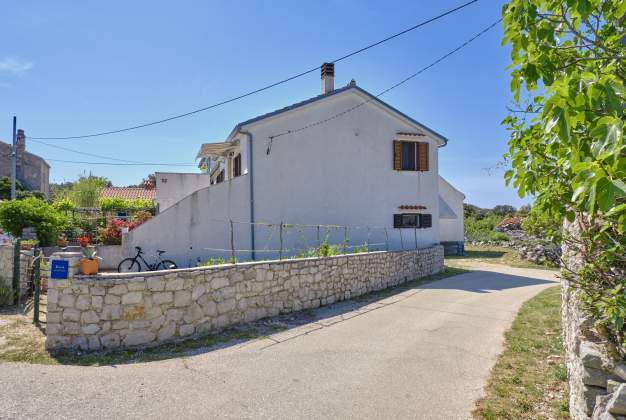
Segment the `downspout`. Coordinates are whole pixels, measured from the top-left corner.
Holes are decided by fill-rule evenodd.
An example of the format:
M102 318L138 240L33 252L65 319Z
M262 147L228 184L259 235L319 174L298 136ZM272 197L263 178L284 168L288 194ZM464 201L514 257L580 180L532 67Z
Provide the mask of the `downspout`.
M255 243L255 229L254 198L254 184L253 155L253 151L252 142L253 138L252 134L248 131L239 129L239 133L248 136L248 152L249 166L248 171L249 181L249 185L250 213L250 228L251 250L251 257L253 261L256 260Z

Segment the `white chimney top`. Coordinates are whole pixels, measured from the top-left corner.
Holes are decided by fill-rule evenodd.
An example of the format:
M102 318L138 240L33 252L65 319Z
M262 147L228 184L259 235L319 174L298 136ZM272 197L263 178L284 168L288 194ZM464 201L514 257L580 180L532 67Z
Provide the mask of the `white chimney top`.
M322 94L326 94L332 92L334 89L334 63L323 63L321 67L321 80Z

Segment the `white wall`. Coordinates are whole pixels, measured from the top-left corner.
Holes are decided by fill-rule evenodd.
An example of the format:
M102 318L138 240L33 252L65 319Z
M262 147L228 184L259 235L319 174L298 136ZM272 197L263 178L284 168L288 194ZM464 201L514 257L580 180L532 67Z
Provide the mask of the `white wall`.
M438 149L436 140L427 136L415 138L430 143L430 168L429 172L397 171L393 170L393 142L398 132L415 132L413 126L381 109L377 103L371 102L345 115L315 127L274 139L270 155L265 154L269 136L295 129L326 118L363 102L366 98L353 89L304 107L297 111L285 113L244 127L253 133L255 198L256 221L276 223L282 222L309 224L365 225L387 227L392 249L400 249L403 242L406 248L415 247L415 235L420 248L439 242L438 213ZM402 229L403 241L398 230L393 230L393 214L400 212L397 207L404 204L420 204L428 209L422 212L432 214L433 228L416 230ZM286 246L299 248L316 243L316 228L308 228L301 232L294 228L288 236ZM278 244L276 233L269 241L270 232L265 229L257 233L256 248L266 247L275 249ZM367 228L349 230L351 245L362 245L368 238ZM385 242L385 234L383 228L370 231L370 242ZM343 230L335 232L331 241L338 243L343 239Z
M156 187L155 200L158 206L160 212L161 212L195 191L208 186L210 182L210 178L208 174L198 173L182 173L156 172Z
M465 197L464 194L457 190L443 178L439 176L439 192L440 196L448 205L457 217L453 219L447 218L440 218L440 240L443 242L449 241L460 242L464 241L464 219L463 202Z
M204 261L211 255L230 256L229 252L212 251L205 248L230 248L230 225L227 220L244 221L249 220L248 176L241 176L222 183L203 188L193 193L129 233L124 240L125 255L135 255L135 246L140 246L149 254L154 254L157 249L165 250L164 259L172 259L181 267L194 266L198 260ZM239 249L250 249L249 234L249 225L234 224L235 247ZM240 259L248 259L250 254L241 254ZM151 262L156 258L152 256L146 256L147 261Z

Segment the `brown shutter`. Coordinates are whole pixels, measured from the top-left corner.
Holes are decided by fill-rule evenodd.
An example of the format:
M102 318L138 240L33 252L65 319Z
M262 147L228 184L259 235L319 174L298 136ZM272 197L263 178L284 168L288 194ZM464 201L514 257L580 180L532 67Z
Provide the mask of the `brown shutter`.
M394 170L401 170L402 168L401 164L402 160L402 143L399 141L395 141L395 139L393 143L394 153Z
M418 171L429 171L429 144L425 142L418 142Z

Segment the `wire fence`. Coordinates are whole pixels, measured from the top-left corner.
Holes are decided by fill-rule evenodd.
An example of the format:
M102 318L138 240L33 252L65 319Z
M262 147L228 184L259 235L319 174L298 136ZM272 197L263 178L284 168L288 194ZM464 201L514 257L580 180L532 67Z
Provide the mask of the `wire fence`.
M189 244L188 248L203 255L195 255L196 265L212 265L219 262L240 262L248 260L260 260L313 257L320 257L365 252L416 249L429 245L431 236L422 228L417 226L410 228L393 228L381 226L363 225L299 224L281 222L277 223L252 222L220 219L202 219L207 225L207 235ZM254 247L251 239L254 235Z

